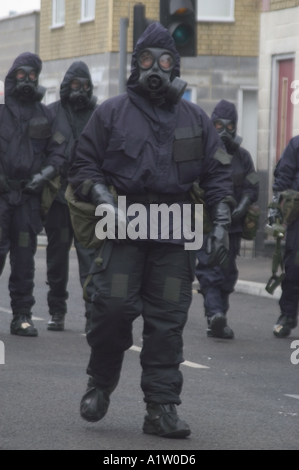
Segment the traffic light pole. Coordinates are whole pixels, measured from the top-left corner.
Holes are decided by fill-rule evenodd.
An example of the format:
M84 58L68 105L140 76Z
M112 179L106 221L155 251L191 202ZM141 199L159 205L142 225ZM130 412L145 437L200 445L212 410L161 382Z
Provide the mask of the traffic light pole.
M126 93L127 73L127 52L128 34L129 18L120 18L120 30L119 65L119 94Z

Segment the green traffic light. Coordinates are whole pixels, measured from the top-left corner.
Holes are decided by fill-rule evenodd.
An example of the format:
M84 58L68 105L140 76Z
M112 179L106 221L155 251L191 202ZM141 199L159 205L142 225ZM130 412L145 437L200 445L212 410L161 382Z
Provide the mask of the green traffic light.
M183 46L187 44L188 44L192 35L192 32L188 26L189 25L181 24L175 29L175 30L173 34L174 42L175 40L176 45Z

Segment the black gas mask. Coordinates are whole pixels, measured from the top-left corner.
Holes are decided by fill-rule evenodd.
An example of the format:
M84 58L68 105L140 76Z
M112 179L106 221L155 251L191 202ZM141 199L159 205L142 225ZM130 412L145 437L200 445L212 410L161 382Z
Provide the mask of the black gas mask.
M80 110L86 108L89 104L90 100L91 88L91 84L89 79L80 77L75 77L77 78L72 79L69 85L69 100L75 110Z
M215 127L226 148L229 150L237 150L241 144L243 139L239 136L236 135L236 123L228 119L218 119L214 121Z
M140 52L138 59L138 64L140 72L140 76L139 80L140 86L143 90L150 94L150 98L158 107L168 101L174 104L178 104L184 93L188 83L177 77L172 80L172 75L175 65L175 59L172 53L167 50L159 48L147 48Z
M38 99L37 95L38 93L38 74L36 70L30 66L21 66L16 71L15 78L16 84L15 91L20 100L29 101Z

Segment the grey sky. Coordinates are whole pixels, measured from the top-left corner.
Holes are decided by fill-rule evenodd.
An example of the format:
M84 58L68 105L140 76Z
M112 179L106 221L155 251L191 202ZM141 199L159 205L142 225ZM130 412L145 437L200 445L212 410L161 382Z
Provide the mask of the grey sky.
M0 0L0 18L3 17L8 16L10 11L16 11L19 13L36 9L40 9L40 0Z

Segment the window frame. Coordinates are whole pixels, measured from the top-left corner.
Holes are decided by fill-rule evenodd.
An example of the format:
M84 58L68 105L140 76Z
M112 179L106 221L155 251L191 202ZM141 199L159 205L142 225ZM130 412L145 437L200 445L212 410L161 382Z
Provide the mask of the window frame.
M53 87L49 88L47 88L46 93L44 98L44 102L47 106L57 101L57 88ZM49 99L49 98L51 94L55 95L55 99L53 101Z
M80 23L85 23L90 22L95 20L96 2L96 0L81 0L81 18L79 22ZM83 16L83 15L85 11L86 1L93 1L94 5L94 7L93 16L87 17Z
M197 21L202 22L216 22L227 23L231 23L235 22L235 0L229 0L230 2L230 16L228 17L215 16L205 17L201 17L199 14L199 7L198 9L199 2L201 2L204 0L197 0ZM222 1L224 0L220 0L218 1Z
M53 29L60 28L65 26L65 0L52 0L52 24L51 29ZM58 2L63 2L64 8L64 22L56 23L57 13L57 8Z

